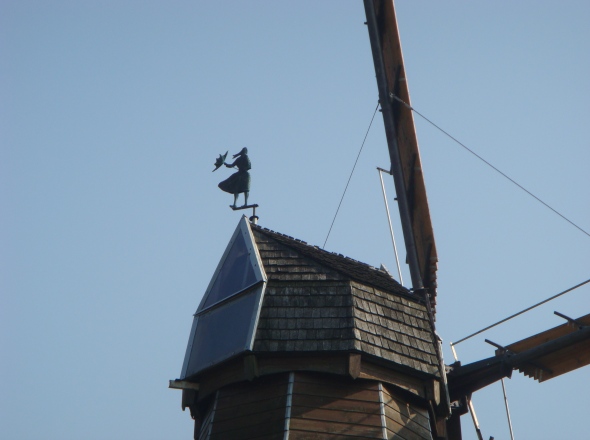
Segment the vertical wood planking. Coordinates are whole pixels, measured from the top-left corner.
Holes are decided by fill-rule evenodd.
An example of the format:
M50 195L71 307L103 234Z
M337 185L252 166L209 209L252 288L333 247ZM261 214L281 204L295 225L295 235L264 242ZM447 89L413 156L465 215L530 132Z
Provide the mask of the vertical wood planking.
M295 377L293 393L289 440L314 439L382 439L381 419L379 401L379 391L376 382L345 380L332 376L307 373L296 373Z
M383 387L384 407L389 438L402 438L408 440L432 440L428 411L415 405L396 397L385 387Z
M245 382L225 387L220 390L216 399L215 415L212 422L210 440L246 440L250 439L283 440L284 436L286 407L288 392L288 375L282 374L256 380L249 382Z
M209 440L211 435L211 430L217 404L217 400L219 392L216 392L213 404L203 423L201 427L201 433L199 436L199 440Z

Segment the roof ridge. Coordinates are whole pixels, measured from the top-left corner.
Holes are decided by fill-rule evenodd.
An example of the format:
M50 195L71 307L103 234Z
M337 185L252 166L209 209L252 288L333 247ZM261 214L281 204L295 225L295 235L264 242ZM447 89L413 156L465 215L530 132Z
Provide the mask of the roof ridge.
M410 300L421 302L421 298L412 294L410 290L402 285L388 273L376 267L369 264L338 253L325 250L316 245L311 245L304 241L279 232L274 231L256 224L251 224L252 229L301 254L302 256L339 273L351 279L376 288L382 290L392 292L406 296Z
M262 230L261 232L266 231L279 236L284 237L307 246L327 254L332 255L346 259L358 264L366 266L370 269L377 271L381 273L385 273L384 271L376 267L364 262L342 254L340 253L329 251L316 245L310 244L303 240L298 239L282 233L255 224L251 224L256 229ZM395 280L392 276L391 278Z

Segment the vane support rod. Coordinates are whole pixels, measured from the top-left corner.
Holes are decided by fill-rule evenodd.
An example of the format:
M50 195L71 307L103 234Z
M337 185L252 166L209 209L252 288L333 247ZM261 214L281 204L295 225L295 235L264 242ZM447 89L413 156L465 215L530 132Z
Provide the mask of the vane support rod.
M394 251L397 268L400 282L403 286L403 281L399 259L396 244L393 228L392 226L390 213L387 198L384 184L382 176L383 171L390 173L378 167L377 170L378 170L384 201L386 210L389 227Z
M468 406L470 414L471 415L474 426L478 439L479 440L483 440L483 436L481 430L475 411L473 403L471 397L467 397Z
M502 378L501 381L506 411L509 428L511 440L514 440L514 437L512 425L510 413L509 409L507 396L505 387L504 378Z

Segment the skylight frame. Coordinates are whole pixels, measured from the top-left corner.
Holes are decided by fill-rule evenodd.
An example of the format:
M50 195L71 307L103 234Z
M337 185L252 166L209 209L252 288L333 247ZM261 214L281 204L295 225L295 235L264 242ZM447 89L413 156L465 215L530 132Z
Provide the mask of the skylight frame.
M267 278L249 221L243 216L233 234L211 279L194 316L180 378L185 379L187 375L192 376L216 364L227 360L246 352L252 352L267 282ZM246 301L249 294L254 298L251 307L251 315L248 321L240 321L243 324L248 322L247 329L244 333L243 345L237 344L235 350L211 356L203 363L199 362L197 357L191 362L195 342L202 347L203 339L197 337L200 322L204 325L210 325L214 328L224 309L230 311L235 301ZM241 234L249 256L248 261L252 266L255 277L255 281L218 301L205 307L205 305L217 278L225 263L235 242ZM211 318L210 324L206 323L207 318ZM194 367L188 372L190 365Z
M266 287L266 283L262 282L240 294L239 298L233 297L236 301L225 301L217 307L213 307L208 309L199 315L195 315L181 373L181 379L193 376L215 365L235 357L243 353L252 351L255 339L262 303L264 296ZM196 337L199 329L199 325L211 326L204 331L209 332L215 329L215 326L221 324L223 320L224 308L226 311L235 306L239 306L240 300L247 300L251 294L252 300L252 313L247 321L247 325L238 330L246 329L243 337L236 345L229 344L223 348L232 347L230 350L225 351L221 350L218 354L205 353L201 356L192 359L194 348L195 339L202 343L204 339ZM207 322L208 317L212 320ZM205 343L200 348L207 345ZM188 370L192 366L191 371Z
M253 234L246 216L243 215L223 254L203 296L195 315L196 316L206 311L218 306L243 292L247 291L257 284L263 281L267 282L267 277L263 267L262 261L257 248ZM229 254L240 233L243 238L249 254L249 258L254 270L256 280L250 284L222 299L212 304L205 307L210 293L221 270L224 265Z

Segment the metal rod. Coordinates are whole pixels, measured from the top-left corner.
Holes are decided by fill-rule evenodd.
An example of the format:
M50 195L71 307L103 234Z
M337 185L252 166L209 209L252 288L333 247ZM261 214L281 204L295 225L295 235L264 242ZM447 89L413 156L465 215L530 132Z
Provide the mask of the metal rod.
M294 372L290 372L288 385L287 396L286 412L285 417L284 431L284 435L283 439L286 440L289 438L290 428L290 424L292 408L292 401L294 382Z
M497 348L505 351L506 349L505 347L490 340L489 339L485 339L485 342L491 345L496 347Z
M454 343L451 342L450 345L455 361L458 361L459 360L454 346Z
M501 381L504 398L507 417L510 432L511 440L514 440L513 430L511 420L508 403L506 391L505 389L504 378L502 378Z
M386 193L382 176L382 170L379 168L377 168L381 184L382 190L387 216L390 231L395 257L398 273L400 282L403 286L403 280L398 255L393 229L388 204Z
M470 415L471 415L474 426L478 439L479 440L483 440L483 436L481 430L475 411L473 403L469 394L466 398L467 403ZM449 343L456 362L459 360L453 343ZM490 440L493 440L493 437L490 437Z
M580 327L584 327L584 324L577 320L569 317L556 311L554 311L554 314L566 320L571 324L576 325Z
M460 343L468 339L492 328L513 318L533 309L552 300L586 284L590 283L590 279L587 280L557 294L547 299L527 308L504 319L484 328L484 329L478 331L451 344L452 346Z
M477 435L479 440L483 440L483 436L480 428L472 401L470 397L467 397L468 406L474 425L476 432Z

